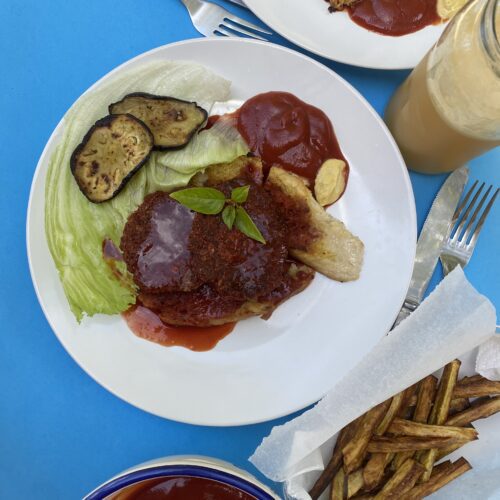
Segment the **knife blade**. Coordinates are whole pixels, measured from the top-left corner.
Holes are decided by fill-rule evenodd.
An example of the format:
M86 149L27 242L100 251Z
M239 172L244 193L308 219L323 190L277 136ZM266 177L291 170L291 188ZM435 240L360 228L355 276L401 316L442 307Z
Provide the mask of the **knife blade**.
M409 288L402 308L393 327L397 325L419 306L422 300L437 263L444 241L451 229L453 215L460 199L468 179L469 171L467 167L463 166L449 175L435 198L418 239L414 266Z

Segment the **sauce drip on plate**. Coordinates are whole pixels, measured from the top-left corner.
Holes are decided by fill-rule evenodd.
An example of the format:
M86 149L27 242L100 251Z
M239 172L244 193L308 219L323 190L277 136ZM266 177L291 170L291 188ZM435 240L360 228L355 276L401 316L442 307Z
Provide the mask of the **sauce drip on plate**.
M314 181L317 172L325 160L332 158L345 160L338 143L331 122L324 112L317 108L304 102L291 93L273 91L259 94L247 100L237 112L237 127L253 153L260 157L268 168L274 164L278 164L288 170Z
M217 343L229 334L233 329L236 323L230 323L218 326L200 327L171 326L164 323L161 320L154 312L147 308L137 304L122 314L128 326L134 334L141 338L166 346L180 346L195 351L208 351L217 345Z
M232 486L213 480L199 477L181 476L172 476L147 480L140 483L127 487L116 496L116 500L255 500L255 497L244 492Z
M439 23L441 20L437 12L436 0L361 0L349 8L348 11L351 18L355 23L369 30L377 32L382 34L394 36L400 36L415 32L429 25Z

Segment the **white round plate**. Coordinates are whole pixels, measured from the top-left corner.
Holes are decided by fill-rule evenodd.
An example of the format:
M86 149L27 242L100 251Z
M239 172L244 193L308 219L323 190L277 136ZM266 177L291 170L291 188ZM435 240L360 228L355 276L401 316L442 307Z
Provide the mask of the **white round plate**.
M347 192L331 209L332 214L342 219L366 244L366 257L359 281L345 284L332 281L318 274L308 289L279 307L268 321L256 318L243 321L211 351L198 353L177 347L168 348L140 339L130 332L120 316L94 316L78 325L69 308L47 245L44 230L44 188L49 158L59 140L63 125L59 124L42 153L33 180L27 219L27 245L32 278L41 305L52 328L68 352L85 371L108 390L137 407L166 418L203 425L241 425L273 419L302 408L319 399L368 352L389 329L403 301L411 275L416 239L416 220L413 193L405 166L394 142L382 121L365 100L347 83L326 67L300 54L276 45L245 40L221 39L203 39L176 43L150 51L118 67L112 73L120 73L146 61L158 59L196 61L232 81L232 99L246 99L258 93L273 90L288 91L325 111L332 120L341 146L352 167ZM108 75L95 84L95 89L108 79Z
M417 32L403 36L395 37L382 35L368 30L354 23L346 12L328 13L328 4L323 0L244 0L249 8L264 22L274 30L292 42L318 55L343 63L374 69L401 69L414 68L438 39L444 28L444 24L428 26Z

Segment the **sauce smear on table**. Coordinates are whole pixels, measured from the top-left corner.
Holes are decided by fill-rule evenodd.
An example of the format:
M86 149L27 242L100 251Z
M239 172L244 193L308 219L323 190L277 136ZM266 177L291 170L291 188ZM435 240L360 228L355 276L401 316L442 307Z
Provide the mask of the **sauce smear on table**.
M317 108L304 102L292 94L285 92L272 91L260 94L248 99L236 113L238 130L248 144L252 153L262 158L265 167L269 168L274 164L278 164L286 169L313 181L319 169L325 160L332 158L345 160L340 148L331 122L324 112Z
M213 480L199 477L181 476L172 476L168 477L150 479L134 485L129 486L116 495L116 500L255 500L255 497L244 492L232 486Z
M355 23L369 30L377 32L385 35L396 36L404 35L415 32L429 25L439 23L441 20L437 12L437 0L361 0L349 8L348 11L351 18Z
M174 346L180 346L198 352L210 350L216 346L218 342L228 335L234 329L235 323L229 323L217 326L203 327L174 326L165 324L153 311L141 305L135 305L125 312L122 315L128 326L134 334L141 338L169 347Z

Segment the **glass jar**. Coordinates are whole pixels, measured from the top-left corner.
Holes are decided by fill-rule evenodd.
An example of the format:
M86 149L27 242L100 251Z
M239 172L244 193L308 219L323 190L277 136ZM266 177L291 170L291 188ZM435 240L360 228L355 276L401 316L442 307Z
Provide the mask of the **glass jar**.
M500 0L470 0L452 19L440 39L394 94L386 110L385 120L399 146L409 168L424 173L439 173L452 171L478 155L500 145Z

